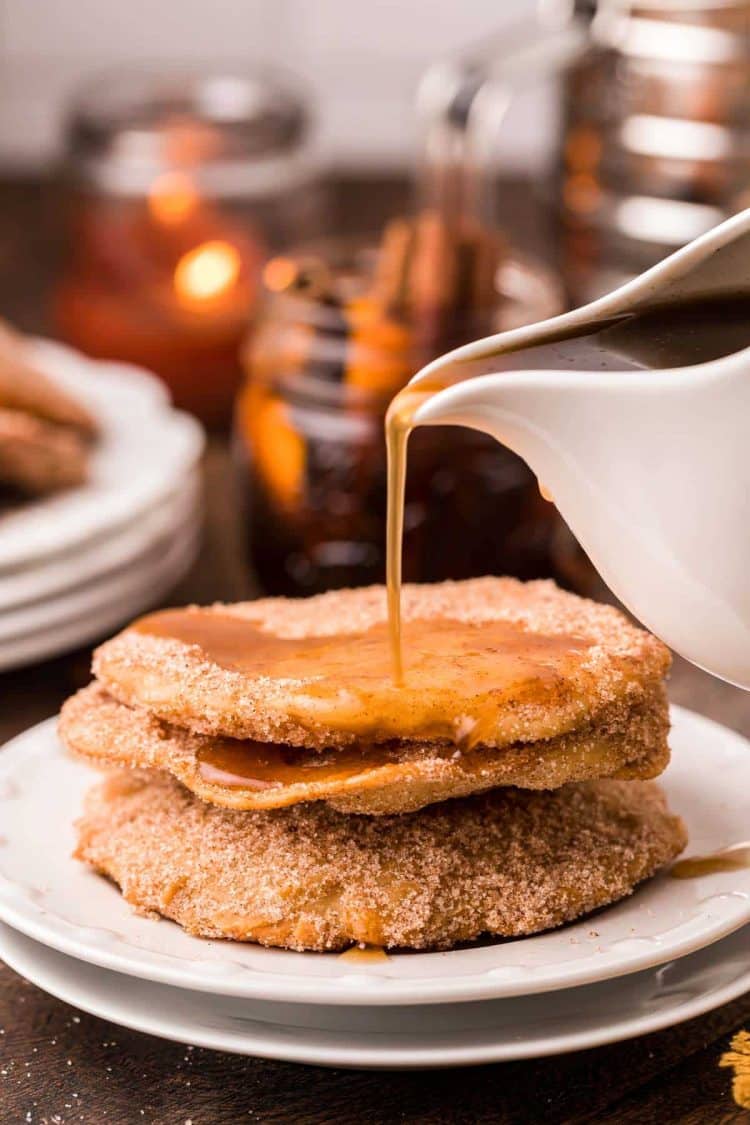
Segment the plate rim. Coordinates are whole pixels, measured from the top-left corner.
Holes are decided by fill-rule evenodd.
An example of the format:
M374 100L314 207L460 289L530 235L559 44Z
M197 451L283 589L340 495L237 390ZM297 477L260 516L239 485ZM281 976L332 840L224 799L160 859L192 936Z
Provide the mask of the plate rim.
M144 553L159 537L185 525L191 519L198 521L202 514L203 497L200 476L196 465L172 492L138 514L137 519L129 521L68 550L54 553L34 564L0 571L0 616L26 608L59 596L86 583L97 581ZM4 589L21 574L29 588L14 598L8 596ZM95 561L82 578L78 566L82 556L90 557L93 553ZM124 561L112 562L110 557L116 546L120 548ZM43 583L39 587L39 574ZM144 522L147 526L141 531Z
M243 998L274 1001L295 1000L326 1005L395 1006L479 1001L557 991L623 976L676 960L730 935L750 921L750 897L741 913L726 919L707 937L685 936L665 951L655 943L654 949L632 951L616 967L602 970L581 963L566 978L505 980L482 974L482 979L466 975L440 980L437 997L426 993L437 987L435 979L388 979L386 988L375 987L383 977L354 972L342 978L308 977L239 966L231 982L209 973L201 976L201 965L188 961L188 968L162 963L148 963L148 958L169 960L153 950L139 950L117 937L113 944L125 947L123 952L86 943L64 931L71 924L52 915L37 903L25 901L25 909L18 909L4 884L14 885L8 880L0 880L0 919L27 936L66 955L124 974L190 990ZM23 755L26 742L54 734L55 716L17 735L0 752L0 781L8 769L9 755ZM689 710L673 704L672 715L692 724L707 725L722 737L748 748L748 741L739 732ZM414 954L414 956L447 957L449 953ZM145 964L138 956L139 952L147 958ZM124 910L131 908L120 898ZM177 925L165 919L163 925Z
M115 629L156 604L176 587L193 564L201 546L200 530L191 539L186 538L183 551L170 568L164 567L149 585L144 584L132 592L127 601L119 605L114 597L111 602L97 610L95 616L90 613L58 624L51 631L43 630L7 639L0 643L0 674L13 671L57 657L103 639ZM54 717L43 722L56 722Z
M73 985L66 989L67 978L51 986L28 974L28 960L24 967L17 967L13 955L8 960L8 934L30 942L42 951L64 960L78 960L33 940L5 923L0 923L0 958L14 971L43 991L80 1010L133 1031L166 1040L247 1057L257 1057L300 1064L357 1069L437 1069L475 1066L547 1057L590 1049L658 1032L706 1014L738 998L750 990L750 951L748 955L748 967L733 980L719 987L709 987L698 997L680 1001L670 1008L661 1007L648 1016L632 1016L582 1032L570 1031L549 1035L530 1048L522 1040L500 1043L405 1047L389 1055L376 1045L358 1045L346 1049L330 1044L313 1043L314 1028L299 1026L297 1040L291 1043L288 1036L272 1044L256 1034L255 1041L240 1043L240 1032L231 1043L221 1037L227 1033L219 1028L185 1029L176 1028L176 1017L166 1018L158 1005L133 1016L114 1015L104 1002L100 1005L81 999ZM208 1003L209 995L169 985L160 985L178 992L188 992L192 1003ZM82 962L83 973L101 971L100 967ZM112 970L102 970L116 977L122 975ZM256 1026L273 1026L262 1021L255 1021Z
M89 580L70 590L63 591L17 609L0 613L0 650L29 638L51 633L97 613L102 613L119 597L134 595L138 589L147 588L162 575L178 568L184 556L194 554L195 547L202 537L199 521L188 518L167 532L162 538L149 543L145 549L122 565ZM3 627L8 617L15 621L12 633L6 634Z
M152 426L170 426L174 448L169 476L163 479L164 473L142 483L140 489L123 494L118 504L108 503L99 504L96 520L89 515L82 528L74 532L72 528L81 523L80 514L72 521L59 512L45 524L34 527L31 545L24 544L20 535L4 543L0 540L0 573L13 571L36 564L47 557L84 549L87 541L124 527L139 517L142 512L166 500L200 461L206 447L206 438L202 427L193 416L174 407L162 383L155 374L143 369L109 360L94 359L58 342L32 338L28 345L42 354L38 361L41 369L52 377L57 376L64 385L75 389L97 416L99 407L90 391L92 386L99 396L108 379L120 399L125 395L131 395L133 411L138 419L147 419ZM50 528L67 522L73 525L61 541ZM104 440L114 414L100 417L104 431ZM80 495L84 485L68 491L71 497ZM56 362L68 366L68 371L54 370ZM56 498L63 505L67 496L62 494ZM70 367L76 367L75 375L71 375Z

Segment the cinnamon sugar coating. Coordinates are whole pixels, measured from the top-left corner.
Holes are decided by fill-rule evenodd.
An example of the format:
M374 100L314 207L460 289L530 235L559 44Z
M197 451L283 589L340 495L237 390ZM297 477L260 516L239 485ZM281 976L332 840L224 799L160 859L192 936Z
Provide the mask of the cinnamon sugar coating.
M412 949L447 948L482 935L517 936L551 928L619 899L675 857L687 842L683 822L668 812L663 795L653 782L606 780L578 783L545 793L506 788L470 798L438 804L409 815L384 819L345 816L318 802L270 812L236 812L203 803L166 774L125 772L111 775L91 791L78 826L77 857L114 880L135 909L172 918L195 936L253 941L298 950L338 950L356 941Z
M519 689L504 680L501 670L490 692L494 708L492 726L483 726L481 745L498 747L553 738L595 721L600 713L629 712L652 693L669 668L670 656L663 643L635 626L618 611L559 590L552 582L522 583L510 578L484 578L466 581L403 587L403 617L406 622L443 618L479 626L495 622L517 624L530 635L545 638L577 638L584 645L556 675L524 682ZM146 709L165 721L203 733L320 749L361 743L363 730L345 729L318 707L305 710L306 698L320 683L320 678L294 679L242 672L212 662L200 647L168 637L142 634L130 628L99 648L94 657L94 673L110 694L125 704ZM277 636L295 638L332 636L343 632L360 633L386 622L385 588L378 587L337 591L305 599L275 598L212 608L203 612L227 615ZM430 722L402 714L412 725L395 733L410 740L440 742ZM395 732L375 714L368 719L368 742L389 741Z
M452 745L394 743L364 751L354 770L336 770L337 761L348 756L339 749L323 752L301 749L275 750L282 764L279 780L266 786L227 784L202 773L200 757L222 743L214 737L197 734L168 724L142 709L133 709L114 700L95 682L65 702L60 716L59 733L69 751L101 768L165 769L205 802L239 810L279 808L307 801L325 801L342 812L380 814L412 812L434 802L510 785L533 789L553 789L569 782L609 776L644 779L657 776L668 764L667 734L669 725L666 696L662 685L629 710L616 706L611 714L601 713L598 721L553 739L495 749L481 748L461 753Z
M34 365L23 336L0 320L0 408L17 411L63 427L69 427L88 437L94 437L98 430L97 422L88 410L55 381Z
M87 477L89 453L89 444L77 430L40 419L33 415L0 407L0 482L30 495L42 495L81 484Z
M86 409L53 380L32 364L24 338L0 321L0 483L32 495L40 495L81 484L86 478L90 446L98 430L96 422Z

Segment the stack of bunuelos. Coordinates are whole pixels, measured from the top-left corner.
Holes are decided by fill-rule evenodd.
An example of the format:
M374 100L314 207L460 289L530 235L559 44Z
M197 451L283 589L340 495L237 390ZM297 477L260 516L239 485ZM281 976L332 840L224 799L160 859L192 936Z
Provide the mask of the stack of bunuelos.
M404 949L447 948L483 935L517 936L553 927L622 897L676 856L686 844L684 828L652 781L668 764L667 648L614 610L563 592L550 583L487 578L404 588L406 686L396 687L387 672L386 598L382 587L334 592L303 600L272 599L152 615L103 645L94 656L95 681L65 704L60 721L61 738L73 753L111 772L90 794L79 826L77 856L117 882L136 909L173 918L191 933L304 950L335 950L357 942Z

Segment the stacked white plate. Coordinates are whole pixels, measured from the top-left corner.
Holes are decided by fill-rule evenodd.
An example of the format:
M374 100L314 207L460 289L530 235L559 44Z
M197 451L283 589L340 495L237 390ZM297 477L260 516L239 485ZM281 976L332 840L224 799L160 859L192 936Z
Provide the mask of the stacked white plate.
M442 953L392 954L384 961L357 961L334 955L303 954L193 938L172 923L135 916L112 885L72 859L75 818L93 771L65 756L50 720L18 737L0 753L0 957L35 984L79 1008L128 1027L186 1043L250 1055L335 1066L401 1068L464 1065L540 1056L598 1045L658 1030L713 1009L750 989L750 868L685 880L659 875L624 901L568 927L529 938ZM684 816L690 835L689 853L709 853L748 838L747 794L750 790L750 744L733 732L681 709L674 709L673 760L663 780L672 807Z
M91 360L60 344L31 340L32 360L89 407L99 421L102 434L93 456L89 482L83 486L0 511L0 670L18 667L56 655L101 637L166 596L191 565L198 548L201 521L199 463L203 447L203 433L194 419L173 409L161 383L151 375L127 365Z

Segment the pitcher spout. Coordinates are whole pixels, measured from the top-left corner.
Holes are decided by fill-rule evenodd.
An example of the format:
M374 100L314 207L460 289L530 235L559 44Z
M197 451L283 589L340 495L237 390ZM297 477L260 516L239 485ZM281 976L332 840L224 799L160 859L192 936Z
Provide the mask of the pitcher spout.
M750 493L746 486L747 418L750 414L750 351L719 362L675 371L517 371L482 376L449 386L425 400L414 415L417 425L456 424L487 432L527 461L609 587L641 621L689 659L734 682L750 687L750 587L746 580L747 552L738 549L738 538L746 542L750 523Z
M412 417L415 425L459 424L488 433L521 456L541 481L607 584L641 621L684 656L717 675L750 689L750 585L747 581L750 528L747 420L750 415L750 276L750 208L729 219L610 294L553 319L469 343L436 360L409 385L417 389L422 378L430 381ZM527 370L485 374L505 361L499 358L524 351L533 364L532 349L552 344L555 370ZM594 342L593 352L584 345L561 363L560 343L573 340ZM602 361L627 368L621 371L602 369Z
M588 373L524 370L493 374L486 374L460 381L428 397L414 414L415 425L461 425L486 433L522 457L534 472L550 484L559 477L569 459L568 451L579 451L588 424L587 417L591 409L592 381Z

